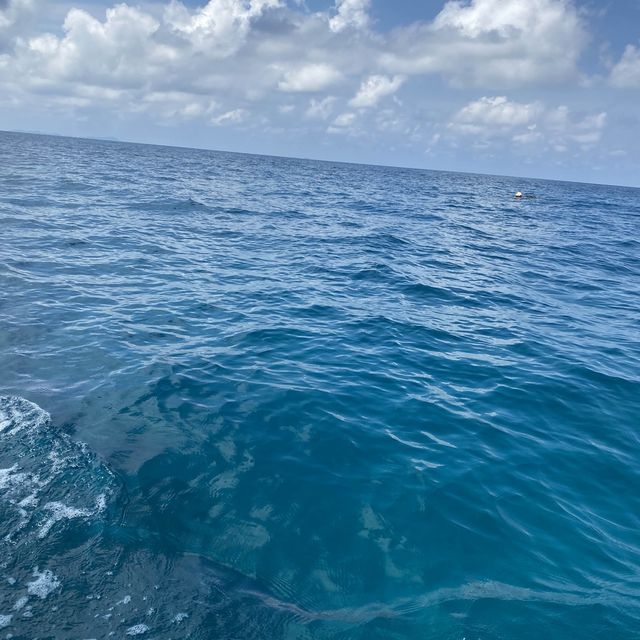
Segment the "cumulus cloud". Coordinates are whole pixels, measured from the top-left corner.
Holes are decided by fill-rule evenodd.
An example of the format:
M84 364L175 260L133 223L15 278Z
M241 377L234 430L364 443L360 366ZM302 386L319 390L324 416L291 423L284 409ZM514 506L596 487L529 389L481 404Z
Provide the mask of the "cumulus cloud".
M239 101L252 98L258 91L275 87L284 74L283 65L261 60L247 42L253 31L253 24L269 12L279 11L282 3L278 0L211 0L203 7L191 10L174 0L162 9L152 12L123 3L108 7L101 18L83 9L72 8L67 13L59 35L45 32L16 40L4 56L0 55L0 83L17 101L29 101L29 94L38 96L37 102L61 104L62 99L70 107L79 108L93 104L105 108L110 102L119 113L147 110L165 118L208 116L210 103L233 98L237 103L228 107L240 108ZM10 9L18 2L26 6L28 0L12 0L2 14L5 23ZM168 96L165 108L161 108L156 98L161 95ZM302 79L294 76L290 83L302 86Z
M388 33L375 33L368 15L370 0L337 0L333 10L311 13L283 0L212 0L194 8L175 0L163 3L134 6L126 3L114 4L100 15L84 9L70 8L59 31L10 39L4 36L6 54L0 53L0 78L5 94L23 100L66 99L76 108L100 100L102 105L116 104L120 113L158 104L145 98L149 95L180 94L170 107L154 113L210 116L206 105L215 100L229 110L251 107L245 103L268 99L275 103L278 93L302 94L330 92L355 109L372 109L417 74L441 74L454 84L470 83L487 85L543 83L571 76L585 37L582 22L570 0L472 0L447 2L434 21L409 25ZM5 0L0 15L0 33L15 33L18 16L27 13L34 0ZM99 90L110 91L106 99L99 96ZM308 108L300 104L300 114Z
M396 31L389 49L381 55L383 65L391 71L409 74L441 73L456 85L514 86L543 82L558 82L577 75L577 62L586 42L586 31L579 13L570 0L472 0L468 2L453 0L447 3L432 23L415 24Z
M15 38L21 34L22 30L34 13L35 7L35 0L0 0L0 54L9 47Z
M356 114L349 112L347 112L340 115L334 120L333 125L340 127L345 127L349 126L353 124L356 118Z
M155 122L197 120L212 126L257 126L273 117L275 122L295 123L301 128L364 136L380 131L413 142L424 136L425 145L436 136L475 136L480 139L509 139L524 144L540 143L552 129L551 120L562 121L562 115L537 102L508 100L496 86L543 85L577 76L577 61L586 39L582 19L570 0L462 0L445 2L437 18L384 32L377 31L369 16L370 0L339 0L327 11L307 11L301 2L278 0L210 0L199 5L172 0L132 4L116 2L99 11L97 2L82 2L84 9L70 8L62 24L53 25L46 19L47 30L26 31L17 27L31 11L35 0L0 0L0 102L56 109L82 117L94 110L123 119L148 114ZM415 76L438 74L454 85L483 85L482 98L469 103L450 118L444 109L435 114L415 99ZM605 126L568 113L563 126L565 143L584 144ZM632 65L639 52L632 46L618 64ZM403 86L403 102L391 99Z
M329 20L330 29L335 32L339 32L348 28L361 29L367 28L369 24L369 18L368 11L370 4L370 0L336 0L336 15Z
M565 145L569 143L575 143L586 146L593 145L600 141L607 122L607 113L603 112L587 115L581 118L576 118L567 106L562 105L546 112L545 126L553 137L556 145Z
M390 77L382 75L371 75L362 83L358 92L351 100L349 104L353 107L360 108L366 108L375 106L381 99L394 93L401 87L405 79L403 76L398 76Z
M206 97L196 96L188 92L172 91L155 91L145 95L137 106L137 110L151 112L166 120L188 120L209 115L219 106L216 102ZM102 100L118 100L122 95L121 91L97 89ZM97 88L91 88L88 95L92 97ZM80 95L84 93L81 88Z
M453 127L463 131L483 131L489 128L510 129L517 126L528 125L534 122L544 107L538 103L527 104L510 101L504 95L495 97L483 97L466 105L455 116L452 123Z
M328 96L320 100L313 98L311 99L308 107L305 112L305 117L312 119L326 120L330 117L337 99L335 96Z
M340 81L342 77L341 73L336 69L330 65L325 63L316 63L303 66L285 73L284 79L278 85L280 90L287 92L316 92L324 90Z
M447 131L454 136L471 137L479 141L502 141L508 143L514 142L523 145L530 145L537 143L557 151L564 151L571 143L587 147L596 143L601 139L607 120L607 114L603 112L581 116L575 116L567 106L549 107L540 102L524 103L512 101L503 95L494 97L483 97L464 106L454 114L447 126Z
M63 25L65 35L59 38L50 34L36 36L19 45L16 58L17 66L22 67L32 83L41 86L52 86L69 81L114 88L124 88L138 85L142 76L151 80L162 73L171 56L169 49L157 44L154 39L160 24L149 15L137 9L122 4L107 10L105 22L101 22L83 10L75 9L70 10Z
M640 88L640 48L633 45L628 45L625 50L621 58L611 71L610 80L613 85L620 88Z
M345 112L338 115L327 129L327 133L334 134L356 134L356 129L354 126L357 120L357 114L353 112Z
M164 12L164 21L171 30L182 36L189 46L208 55L224 57L233 54L241 47L250 29L251 21L260 16L266 11L281 6L280 0L211 0L204 6L193 12L176 0L172 0Z

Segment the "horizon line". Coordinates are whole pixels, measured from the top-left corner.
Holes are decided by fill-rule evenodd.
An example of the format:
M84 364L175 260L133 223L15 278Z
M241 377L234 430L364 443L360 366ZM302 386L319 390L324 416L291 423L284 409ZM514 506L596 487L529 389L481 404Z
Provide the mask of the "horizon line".
M400 169L415 171L425 171L430 172L453 173L464 175L515 179L520 180L535 180L571 184L576 184L640 190L640 185L615 184L600 182L588 182L576 180L568 180L538 177L534 176L519 176L504 174L496 174L468 171L463 171L448 169L436 169L389 164L358 162L342 160L332 160L299 156L285 156L274 154L238 151L205 147L195 147L179 145L125 140L113 137L81 136L25 130L6 130L0 129L0 133L8 133L46 137L53 137L100 142L114 144L128 144L190 150L253 156L257 157L307 161L360 166Z

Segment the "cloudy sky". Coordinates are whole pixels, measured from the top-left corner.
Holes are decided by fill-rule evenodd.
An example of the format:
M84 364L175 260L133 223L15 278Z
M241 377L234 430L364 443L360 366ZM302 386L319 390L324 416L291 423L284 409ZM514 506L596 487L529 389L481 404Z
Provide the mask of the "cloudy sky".
M640 186L640 0L209 0L143 0L118 3L107 0L0 0L0 129L16 129L282 155L588 181Z

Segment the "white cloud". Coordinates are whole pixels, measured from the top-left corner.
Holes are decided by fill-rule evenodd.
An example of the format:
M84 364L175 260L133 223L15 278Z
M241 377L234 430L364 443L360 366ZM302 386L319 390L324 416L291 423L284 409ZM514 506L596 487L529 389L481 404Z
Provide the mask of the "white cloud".
M363 29L367 29L369 22L368 10L370 5L370 0L336 0L336 4L337 14L329 20L330 29L335 32L340 32L348 28Z
M541 133L532 129L532 130L523 133L515 134L513 137L513 141L520 144L532 144L537 142L541 140L543 136Z
M336 97L332 96L328 96L320 100L313 98L311 99L308 107L305 112L307 118L324 120L328 119L333 111L334 105L336 101Z
M22 29L33 15L35 10L35 0L0 0L0 54L7 48L8 48L16 36L20 35Z
M433 27L438 30L451 29L459 32L464 36L470 38L477 38L493 32L500 36L509 36L514 30L519 31L528 28L532 17L538 18L537 13L551 11L556 15L563 12L562 3L552 3L542 0L515 1L511 0L472 0L468 2L457 0L450 0L444 7L434 21ZM546 16L541 17L547 24L550 19Z
M551 109L541 102L523 103L511 101L504 95L494 97L483 97L468 104L455 113L447 126L447 131L454 136L470 137L487 145L489 141L510 143L515 142L522 145L540 144L545 148L566 149L571 143L586 147L596 144L601 138L607 122L607 116L605 112L576 117L565 104Z
M74 109L95 104L123 113L152 107L146 96L174 92L191 96L154 112L160 117L211 117L206 105L215 102L227 110L250 107L258 101L270 103L275 113L279 103L274 94L279 91L293 94L316 93L319 106L328 91L357 110L377 107L385 96L393 95L411 74L442 74L453 83L500 84L549 81L570 75L583 39L582 24L569 0L476 0L448 3L431 23L417 23L386 34L370 30L369 0L337 0L334 14L306 12L283 0L212 0L195 9L173 0L165 3L148 3L135 7L124 3L112 5L101 15L82 9L70 9L60 30L12 39L0 56L0 80L4 100L42 104L66 98ZM15 25L18 7L24 14L35 0L0 0L5 3L0 24ZM300 114L318 118L329 109L329 102L316 109L292 95ZM98 95L100 89L120 92L105 99Z
M322 91L337 83L342 79L342 74L330 65L325 63L313 63L298 68L285 73L284 79L278 85L279 89L286 92L317 92Z
M333 125L339 127L346 127L350 126L354 123L356 118L356 114L351 112L346 112L341 114L334 120Z
M136 108L137 110L149 112L163 119L172 120L178 119L187 120L209 115L218 107L216 102L206 97L199 97L187 92L173 91L157 91L145 95ZM104 99L118 100L122 95L121 91L109 90Z
M621 58L611 71L610 80L613 86L621 88L640 88L640 49L633 45L628 45L625 50Z
M220 126L220 125L237 124L243 122L249 115L247 111L239 108L240 109L234 109L221 114L215 117L211 118L211 123Z
M60 35L44 33L17 40L9 54L0 55L0 85L16 99L29 101L29 94L38 94L36 100L44 106L45 100L58 101L60 97L77 98L89 88L95 89L96 97L93 103L102 106L97 96L97 89L120 90L118 111L141 111L152 102L146 96L173 93L191 94L183 105L175 109L171 106L155 111L169 118L175 115L208 115L207 108L200 105L217 100L233 99L236 108L240 99L252 99L261 92L276 86L283 73L282 65L273 65L269 59L245 53L253 22L267 11L278 11L280 0L212 0L202 8L191 10L175 1L152 13L123 3L107 8L101 19L82 9L71 9L64 20ZM67 103L75 108L93 104L88 97L81 102L73 100Z
M336 117L327 129L327 133L334 134L356 134L356 128L354 127L357 117L356 113L350 112L344 112Z
M531 124L541 112L542 106L538 103L532 103L528 104L509 101L504 95L494 97L483 97L468 104L459 111L454 118L454 123L484 127L511 127Z
M156 44L154 37L160 25L151 15L123 4L107 10L105 22L100 22L85 11L77 9L70 10L63 25L65 35L61 38L46 34L32 38L18 47L18 61L33 72L30 79L39 85L51 85L71 80L87 84L121 88L138 85L142 76L150 80L163 72L164 63L170 60L170 50Z
M597 143L601 138L607 123L607 114L604 112L586 115L579 120L573 117L569 108L565 106L561 106L547 112L545 125L550 132L554 136L564 145L571 142L587 146Z
M176 33L186 39L190 46L211 56L227 57L237 51L243 43L250 29L251 21L260 16L267 10L281 6L280 0L211 0L193 13L179 1L171 0L164 13L165 23Z
M394 93L401 87L405 80L404 76L398 76L390 77L382 75L372 75L363 81L357 94L351 99L349 103L352 107L359 108L366 108L375 106L382 98Z
M325 130L371 140L382 146L387 139L441 150L452 139L501 144L505 141L535 148L547 145L554 135L558 146L590 145L603 134L606 119L549 108L534 99L509 99L495 85L544 84L576 76L576 62L586 39L582 21L570 0L470 0L447 2L434 20L405 26L389 32L377 32L369 16L370 0L337 0L333 10L311 12L302 8L304 4L279 0L211 0L197 7L183 0L115 4L98 13L99 2L82 0L79 8L69 10L63 24L43 19L48 28L31 31L15 27L29 12L32 0L0 0L0 103L16 111L22 106L71 114L76 122L98 110L106 121L116 115L119 123L145 115L154 123L193 121L218 126L247 123L266 132L276 125L307 132ZM439 74L455 85L483 85L482 98L471 102L451 116L438 83L433 84L435 100L420 100L413 76ZM639 53L632 46L618 65L633 63ZM390 97L410 83L402 103Z
M577 62L586 42L586 32L580 15L570 0L473 0L465 2L449 1L432 23L415 24L396 30L389 50L382 53L381 62L390 71L410 74L441 73L456 85L513 86L544 82L558 82L577 75Z

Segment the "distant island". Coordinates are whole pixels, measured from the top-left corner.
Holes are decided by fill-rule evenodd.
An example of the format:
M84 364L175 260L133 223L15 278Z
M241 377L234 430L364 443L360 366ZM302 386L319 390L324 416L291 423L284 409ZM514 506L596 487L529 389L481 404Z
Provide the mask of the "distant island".
M64 134L54 133L38 130L30 130L14 129L9 132L37 135L42 135L56 137L77 137L75 136L69 136ZM116 142L123 142L122 140L116 137L106 136L81 136L86 139L103 141Z

